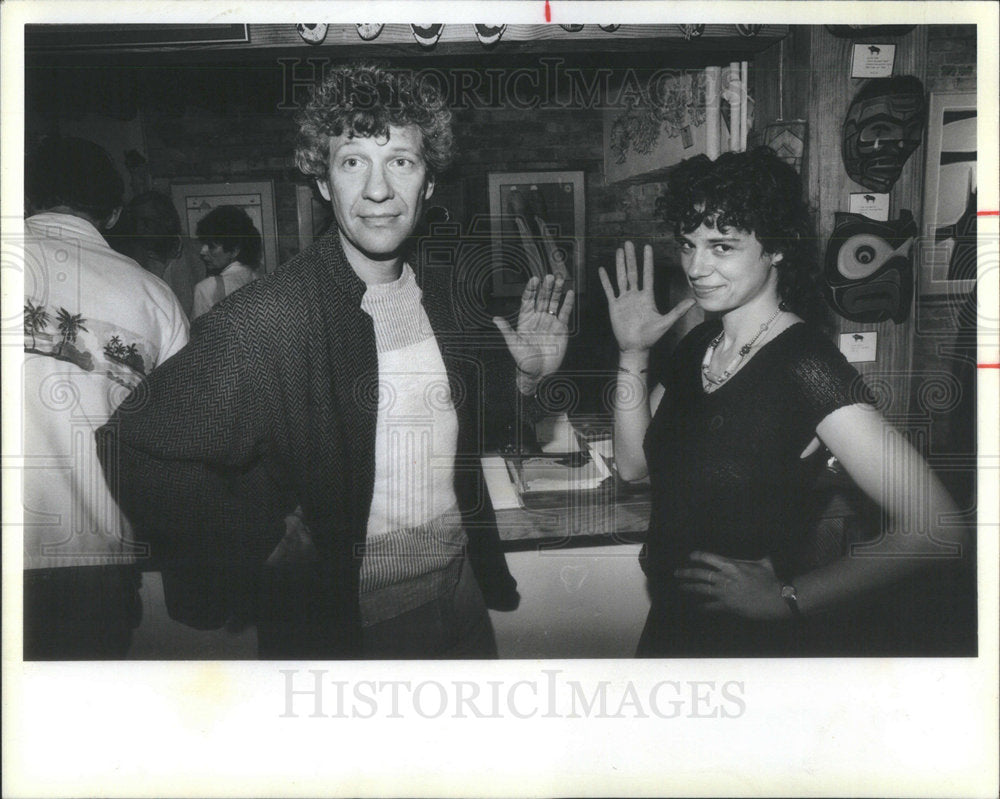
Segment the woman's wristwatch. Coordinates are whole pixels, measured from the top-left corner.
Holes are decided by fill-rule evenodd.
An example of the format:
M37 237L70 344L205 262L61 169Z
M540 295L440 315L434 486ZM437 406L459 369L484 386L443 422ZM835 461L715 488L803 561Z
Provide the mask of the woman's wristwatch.
M799 607L797 593L794 585L790 584L785 584L781 586L780 595L789 607L792 613L793 617L797 619L802 617L802 613Z

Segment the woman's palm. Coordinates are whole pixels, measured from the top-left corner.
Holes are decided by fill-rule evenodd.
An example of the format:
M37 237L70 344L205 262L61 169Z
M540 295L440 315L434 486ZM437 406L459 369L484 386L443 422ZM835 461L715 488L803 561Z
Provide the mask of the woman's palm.
M624 248L619 248L616 254L616 272L618 291L616 295L605 270L601 267L599 274L608 302L612 328L620 350L645 350L653 346L670 328L675 322L695 304L693 300L684 300L666 314L660 314L656 306L653 289L653 272L652 249L648 245L644 248L642 288L639 287L638 272L634 248L630 241L626 243Z

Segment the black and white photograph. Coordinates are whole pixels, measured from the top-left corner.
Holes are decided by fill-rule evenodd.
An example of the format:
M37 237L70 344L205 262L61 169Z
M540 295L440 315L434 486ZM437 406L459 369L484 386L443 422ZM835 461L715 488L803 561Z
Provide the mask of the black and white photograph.
M372 13L342 4L231 7L181 3L118 10L114 3L10 3L3 10L4 794L14 796L996 795L998 387L997 7L985 3L851 4L726 5L665 3L376 3L384 23L346 22Z

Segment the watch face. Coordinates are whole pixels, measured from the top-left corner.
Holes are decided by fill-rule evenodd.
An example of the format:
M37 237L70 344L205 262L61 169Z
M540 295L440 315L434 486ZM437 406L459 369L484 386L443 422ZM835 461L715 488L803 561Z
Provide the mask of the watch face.
M781 587L781 597L785 599L794 598L795 596L795 587L788 585L786 585Z

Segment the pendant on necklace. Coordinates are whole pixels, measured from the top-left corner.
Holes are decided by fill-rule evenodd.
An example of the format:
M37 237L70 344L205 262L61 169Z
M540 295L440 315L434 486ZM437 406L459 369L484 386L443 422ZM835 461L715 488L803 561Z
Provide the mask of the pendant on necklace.
M776 312L765 322L761 324L757 333L745 344L739 348L737 355L727 368L723 370L722 374L716 377L711 374L710 369L711 359L726 333L723 329L710 343L702 362L701 369L702 375L705 381L716 388L726 382L738 369L755 344L769 329L771 325L784 310L780 305Z

